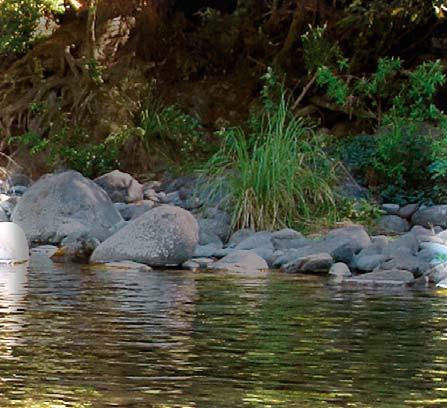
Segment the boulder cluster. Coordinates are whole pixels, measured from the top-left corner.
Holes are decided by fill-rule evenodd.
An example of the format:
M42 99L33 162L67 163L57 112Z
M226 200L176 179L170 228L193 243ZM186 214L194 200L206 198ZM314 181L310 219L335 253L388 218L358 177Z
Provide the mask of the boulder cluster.
M288 273L308 273L329 275L336 282L354 285L378 285L395 286L444 284L447 274L447 206L420 207L416 204L403 207L386 203L383 208L385 214L378 222L379 235L369 235L364 226L350 225L334 229L319 237L306 237L301 232L287 228L277 231L256 231L249 229L241 229L231 233L231 216L217 203L212 204L195 193L194 178L183 177L164 182L150 181L142 184L128 174L116 170L92 181L74 170L47 175L34 182L12 183L12 188L0 197L0 222L12 222L23 230L34 252L51 249L53 260L57 262L87 262L127 268L172 267L194 270L204 269L246 272L279 269ZM8 239L2 234L0 238L0 254L4 258Z

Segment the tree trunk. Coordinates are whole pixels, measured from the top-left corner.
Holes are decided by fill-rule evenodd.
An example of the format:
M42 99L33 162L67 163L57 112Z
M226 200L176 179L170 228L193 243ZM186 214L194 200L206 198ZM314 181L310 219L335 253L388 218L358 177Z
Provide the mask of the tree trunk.
M284 59L290 52L293 48L297 42L299 35L303 30L303 28L305 21L305 0L296 0L296 6L292 21L289 27L288 33L281 50L279 55L280 60Z
M96 60L97 56L96 47L96 24L98 1L100 0L89 0L88 7L87 30L87 58L91 59Z

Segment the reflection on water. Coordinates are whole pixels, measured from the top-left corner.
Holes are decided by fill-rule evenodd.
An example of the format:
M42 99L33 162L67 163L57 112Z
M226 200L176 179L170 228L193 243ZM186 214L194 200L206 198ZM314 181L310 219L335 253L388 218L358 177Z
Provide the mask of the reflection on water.
M0 264L0 316L2 317L0 320L0 359L11 358L13 348L19 344L19 337L16 336L22 330L23 320L22 307L27 289L26 285L28 268L28 264L12 265Z
M24 268L0 269L0 407L6 407L182 407L404 407L447 406L447 298L445 292L405 291L377 292L335 287L322 278L292 276L275 273L244 275L217 273L119 271L56 265L41 260L33 259L29 272Z

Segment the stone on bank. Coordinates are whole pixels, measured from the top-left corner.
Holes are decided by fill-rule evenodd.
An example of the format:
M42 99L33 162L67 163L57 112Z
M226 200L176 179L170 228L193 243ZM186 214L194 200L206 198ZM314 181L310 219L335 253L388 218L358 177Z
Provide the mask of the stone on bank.
M181 208L168 205L163 205L145 213L131 222L98 246L94 251L90 259L90 263L102 263L120 261L132 261L157 267L170 266L177 266L190 259L193 255L199 240L199 229L197 221L191 213Z
M18 224L24 231L28 240L33 243L52 244L58 244L66 237L74 233L85 233L101 241L109 237L123 220L105 191L98 186L92 181L84 177L79 173L72 170L43 177L30 187L19 201L12 214L12 221Z

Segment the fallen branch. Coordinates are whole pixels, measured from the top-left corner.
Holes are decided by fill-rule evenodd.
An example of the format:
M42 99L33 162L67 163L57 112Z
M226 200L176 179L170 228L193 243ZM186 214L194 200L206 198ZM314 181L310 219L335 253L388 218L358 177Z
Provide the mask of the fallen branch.
M317 78L317 72L315 72L308 84L304 87L301 93L295 102L292 107L292 110L295 110L302 101L309 90L315 82Z
M323 97L317 96L313 96L310 98L310 102L315 105L332 111L344 113L350 116L354 116L360 119L376 119L376 115L372 112L361 108L355 109L351 109L345 106L341 106Z

